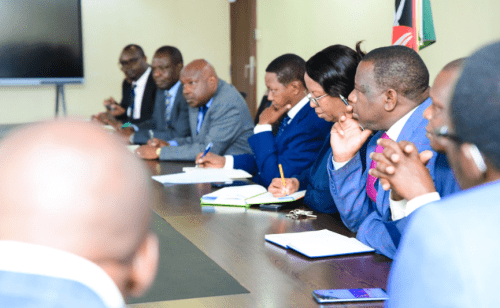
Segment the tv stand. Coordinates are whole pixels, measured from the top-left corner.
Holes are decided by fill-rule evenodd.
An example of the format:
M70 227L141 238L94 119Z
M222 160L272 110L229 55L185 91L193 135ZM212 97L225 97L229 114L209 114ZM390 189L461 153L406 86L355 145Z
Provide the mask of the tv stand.
M64 88L64 84L56 84L56 93L55 112L55 116L57 119L59 112L59 105L60 99L61 97L61 101L63 112L64 117L68 116L67 115L65 99Z

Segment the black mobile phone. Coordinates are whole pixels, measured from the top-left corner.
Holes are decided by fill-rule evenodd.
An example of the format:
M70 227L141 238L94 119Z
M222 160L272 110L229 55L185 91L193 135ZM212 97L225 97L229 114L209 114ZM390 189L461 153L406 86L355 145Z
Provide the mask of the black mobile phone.
M363 289L340 289L318 290L314 290L312 294L318 303L325 303L363 301L380 301L388 299L388 295L383 289L379 288L365 288Z
M276 211L280 209L285 205L281 204L260 204L259 208L262 210L269 210Z
M216 188L220 188L234 186L242 186L250 184L248 181L242 181L234 180L230 182L215 182L211 183L212 186Z

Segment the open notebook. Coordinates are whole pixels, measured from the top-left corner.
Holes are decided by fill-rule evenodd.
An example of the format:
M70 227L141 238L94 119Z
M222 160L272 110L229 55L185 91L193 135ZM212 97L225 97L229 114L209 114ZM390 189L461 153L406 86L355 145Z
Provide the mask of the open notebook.
M255 184L251 185L239 186L231 187L227 187L203 196L201 199L201 205L218 205L235 206L250 207L251 205L288 202L294 201L304 197L306 191L300 191L285 197L275 198L271 193L267 192L267 189L260 185Z
M322 230L293 233L273 234L269 234L265 235L265 240L285 248L290 248L310 258L326 257L330 256L369 252L375 251L374 249L362 243L355 238L350 238L331 231L326 229Z

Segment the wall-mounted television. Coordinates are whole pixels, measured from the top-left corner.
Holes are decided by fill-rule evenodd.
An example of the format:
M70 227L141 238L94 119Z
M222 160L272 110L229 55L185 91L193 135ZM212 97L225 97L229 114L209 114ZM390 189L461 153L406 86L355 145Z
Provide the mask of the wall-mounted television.
M81 0L0 0L0 85L26 85L80 83L84 82L82 35Z

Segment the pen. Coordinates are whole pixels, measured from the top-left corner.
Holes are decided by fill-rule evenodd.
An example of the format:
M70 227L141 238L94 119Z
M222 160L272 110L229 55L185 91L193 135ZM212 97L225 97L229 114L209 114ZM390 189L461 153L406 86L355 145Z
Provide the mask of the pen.
M205 149L201 157L202 158L208 153L213 145L213 144L214 143L210 142Z
M349 107L349 104L345 97L343 95L339 94L339 95L341 99L347 107L348 105Z
M121 128L124 129L122 128L126 128L132 125L131 124L130 122L127 122L123 124Z
M279 169L282 181L282 183L284 188L286 187L284 173L283 174L283 169L281 164L279 164ZM289 195L287 194L286 194L287 196Z
M151 142L154 138L154 134L153 130L149 130L149 134Z

